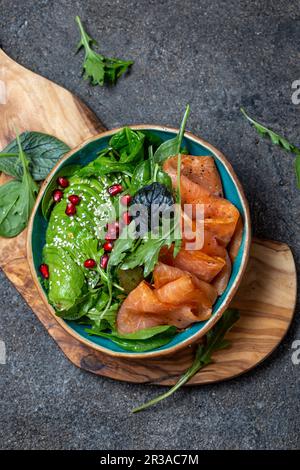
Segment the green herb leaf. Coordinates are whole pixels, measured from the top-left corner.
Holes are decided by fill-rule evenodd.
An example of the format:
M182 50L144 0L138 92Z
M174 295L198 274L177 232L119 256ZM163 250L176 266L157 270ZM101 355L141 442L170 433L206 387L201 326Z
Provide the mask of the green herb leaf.
M261 136L269 138L273 144L278 145L286 151L296 154L295 169L297 180L297 185L300 190L300 149L294 145L290 143L283 137L279 135L270 129L269 129L249 116L243 108L241 108L241 111L246 118L254 127Z
M84 29L79 16L76 16L76 21L80 29L81 39L78 45L77 51L84 47L85 55L84 62L83 64L84 78L91 81L89 82L93 85L98 85L102 86L105 84L115 84L118 78L126 72L127 72L133 63L133 61L125 61L113 58L108 58L100 54L95 52L92 48L93 45L97 45L96 41L88 35Z
M20 141L23 151L26 153L26 157L29 162L29 169L33 178L38 181L45 179L48 174L61 157L71 149L63 142L53 136L38 132L30 132L26 131L19 136ZM23 171L23 167L19 158L17 138L15 139L4 149L0 153L0 171L12 176L20 180L22 179ZM4 157L8 154L12 156Z
M202 344L198 346L193 363L190 368L186 371L175 385L166 392L144 404L132 410L134 413L141 411L154 405L166 398L170 396L193 377L200 369L212 362L212 354L218 350L228 346L228 342L224 343L224 337L225 335L239 319L239 314L237 310L229 309L223 315L216 325L209 331L206 337L206 344Z
M189 115L190 109L189 105L187 105L183 119L180 128L179 133L173 138L162 143L156 151L154 155L154 159L156 163L161 163L169 157L177 155L180 151L185 130L187 120Z

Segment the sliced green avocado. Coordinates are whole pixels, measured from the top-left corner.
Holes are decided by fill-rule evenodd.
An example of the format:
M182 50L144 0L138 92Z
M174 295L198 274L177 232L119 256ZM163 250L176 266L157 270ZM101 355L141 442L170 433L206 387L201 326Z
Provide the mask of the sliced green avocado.
M58 310L68 310L75 304L78 298L82 296L85 286L85 280L83 270L75 262L64 249L46 244L43 251L44 262L49 266L49 291L48 295L50 303Z

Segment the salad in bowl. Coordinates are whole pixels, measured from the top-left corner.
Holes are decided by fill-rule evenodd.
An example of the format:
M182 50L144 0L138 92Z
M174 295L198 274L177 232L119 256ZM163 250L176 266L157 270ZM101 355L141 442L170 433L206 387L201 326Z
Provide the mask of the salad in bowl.
M57 165L44 183L31 218L28 239L28 255L32 274L45 301L61 325L79 339L97 349L116 355L153 356L169 353L187 345L204 335L222 315L238 286L247 262L250 240L250 225L248 207L241 187L229 163L216 149L184 131L189 109L187 109L179 131L151 126L139 126L127 127L97 136L65 156Z

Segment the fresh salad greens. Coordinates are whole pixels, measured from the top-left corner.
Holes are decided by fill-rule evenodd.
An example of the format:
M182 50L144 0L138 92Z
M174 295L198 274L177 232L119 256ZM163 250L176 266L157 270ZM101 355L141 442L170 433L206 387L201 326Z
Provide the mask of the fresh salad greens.
M166 392L160 395L146 403L132 410L133 414L146 409L156 404L172 395L175 392L182 386L188 382L199 370L213 362L212 356L214 352L225 348L229 346L230 342L224 338L225 336L232 327L240 318L238 310L228 309L223 315L216 325L207 333L204 344L203 342L197 347L193 363L190 367L180 378L177 383Z
M187 106L178 136L170 140L173 144L168 146L158 138L154 132L124 128L112 136L105 147L92 162L83 167L63 167L50 184L42 200L43 215L48 221L41 273L47 278L46 288L49 301L55 309L59 317L86 325L86 331L90 334L109 339L123 349L138 352L146 351L163 346L172 340L176 332L176 327L166 325L145 329L131 335L122 335L117 331L116 322L117 313L124 299L142 280L150 278L162 247L172 245L182 238L177 215L172 218L167 230L163 229L164 215L173 209L175 201L180 201L180 184L174 194L170 178L161 165L165 159L181 152L184 132L189 110ZM157 226L148 226L148 213L145 220L145 231L139 231L139 219L132 209L136 203L151 207L154 202L164 211L159 214ZM178 168L180 174L180 160Z
M0 236L7 237L14 237L20 233L27 225L38 191L38 187L31 175L29 169L29 161L22 147L18 134L16 139L17 143L18 156L15 163L20 164L22 169L22 173L21 180L14 180L0 186Z
M38 132L29 132L27 131L16 137L5 149L0 152L0 170L6 174L15 178L0 187L0 236L8 238L16 236L26 228L38 191L38 185L34 182L44 179L56 163L69 149L67 145L58 139L52 136Z
M133 65L133 61L126 61L114 58L108 58L94 51L92 47L98 43L86 33L79 16L76 16L76 21L80 30L81 38L77 48L77 52L82 48L84 49L85 55L83 66L84 78L91 81L89 82L93 85L115 84L118 78L128 71L129 68Z
M249 116L243 108L241 108L241 111L246 118L254 127L261 136L265 137L270 139L272 143L279 146L285 150L296 155L295 164L295 170L297 181L297 185L300 190L300 148L288 142L288 140L274 132L273 130L269 129Z

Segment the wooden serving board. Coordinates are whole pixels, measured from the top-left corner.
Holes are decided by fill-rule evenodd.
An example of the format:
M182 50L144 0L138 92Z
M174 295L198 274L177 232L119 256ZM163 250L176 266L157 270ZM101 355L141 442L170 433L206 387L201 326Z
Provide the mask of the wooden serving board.
M249 265L241 285L232 305L240 310L242 317L227 337L231 340L231 347L214 355L214 363L205 368L192 379L191 384L199 384L213 382L231 378L249 370L266 358L281 341L288 329L292 319L296 300L296 273L292 253L286 244L268 241L254 240L252 245ZM66 142L69 146L74 147L87 138L104 130L104 126L89 109L70 92L18 65L0 50L0 149L4 148L15 136L14 128L20 131L33 130L52 134ZM139 383L155 383L165 385L173 384L181 373L189 366L192 360L194 347L190 347L171 356L146 360L122 359L109 356L91 349L69 335L50 314L39 296L31 278L26 258L26 230L15 239L0 238L0 266L67 357L77 366L96 374L120 380ZM8 178L2 175L0 179L1 184Z

